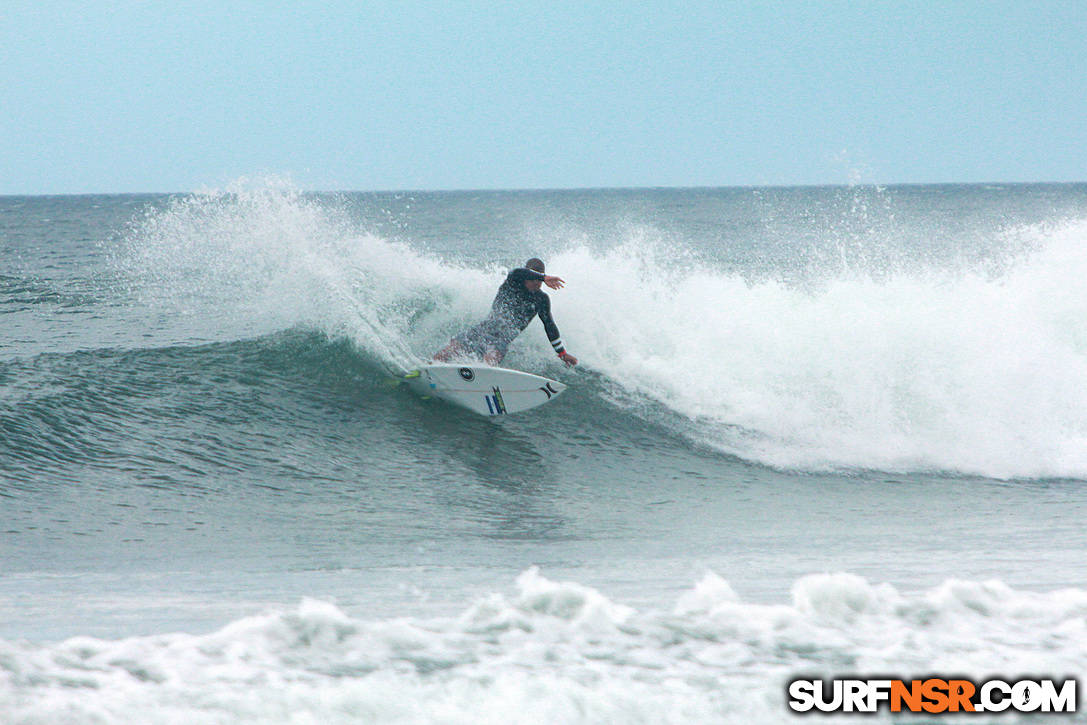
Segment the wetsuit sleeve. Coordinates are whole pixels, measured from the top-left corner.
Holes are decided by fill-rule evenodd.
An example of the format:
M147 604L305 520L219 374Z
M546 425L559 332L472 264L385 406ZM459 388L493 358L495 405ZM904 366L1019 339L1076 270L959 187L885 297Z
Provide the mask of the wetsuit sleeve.
M507 277L507 282L511 283L518 286L529 280L541 282L545 280L545 275L526 268L518 268L511 270Z
M537 303L537 312L550 342L556 353L561 354L565 351L563 345L558 328L551 315L550 300L547 294L540 293Z

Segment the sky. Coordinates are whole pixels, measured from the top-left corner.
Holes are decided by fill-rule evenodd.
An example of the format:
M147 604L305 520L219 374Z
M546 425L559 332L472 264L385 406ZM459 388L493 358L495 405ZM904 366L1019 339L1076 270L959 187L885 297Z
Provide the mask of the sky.
M223 186L240 177L279 176L312 190L401 190L1087 181L1087 1L765 2L481 2L343 1L245 2L4 0L0 13L0 194L187 191Z

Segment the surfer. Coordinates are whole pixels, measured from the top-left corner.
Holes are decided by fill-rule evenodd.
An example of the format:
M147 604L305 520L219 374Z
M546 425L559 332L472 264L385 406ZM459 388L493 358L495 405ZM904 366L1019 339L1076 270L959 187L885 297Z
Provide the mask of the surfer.
M534 317L539 316L552 347L560 358L569 366L577 365L578 360L564 349L557 326L552 318L549 296L541 291L541 286L546 285L552 289L561 289L565 283L561 278L544 274L545 266L539 258L528 259L523 268L512 269L498 290L489 315L485 320L454 337L447 346L434 355L434 361L447 362L453 358L472 356L480 358L490 366L497 365L504 357L510 343L524 330Z

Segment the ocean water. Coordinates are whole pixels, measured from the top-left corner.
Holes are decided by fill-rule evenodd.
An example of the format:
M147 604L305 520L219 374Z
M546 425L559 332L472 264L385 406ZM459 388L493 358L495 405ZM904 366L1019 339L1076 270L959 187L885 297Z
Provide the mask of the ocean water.
M1031 185L309 194L273 178L185 195L0 197L0 715L3 723L719 723L790 722L785 683L800 675L1082 676L1087 658L1087 185ZM555 319L580 367L564 369L535 321L514 344L505 365L557 378L571 387L560 399L526 415L491 421L415 395L394 381L484 314L507 269L539 255L567 286L551 293Z

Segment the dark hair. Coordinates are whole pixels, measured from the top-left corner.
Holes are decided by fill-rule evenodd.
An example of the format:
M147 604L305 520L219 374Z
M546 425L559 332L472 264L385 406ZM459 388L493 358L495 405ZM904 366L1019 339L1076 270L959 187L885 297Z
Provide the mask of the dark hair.
M531 258L525 263L525 267L529 269L537 272L542 274L545 270L545 266L543 261L537 258Z

